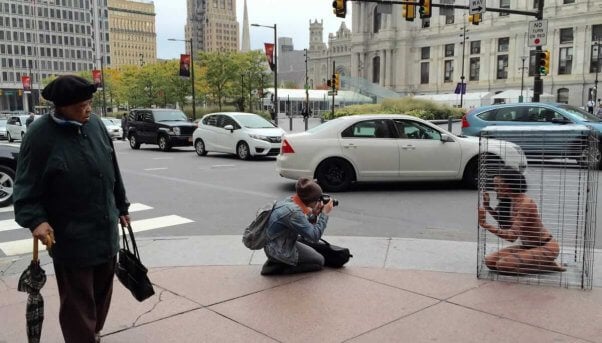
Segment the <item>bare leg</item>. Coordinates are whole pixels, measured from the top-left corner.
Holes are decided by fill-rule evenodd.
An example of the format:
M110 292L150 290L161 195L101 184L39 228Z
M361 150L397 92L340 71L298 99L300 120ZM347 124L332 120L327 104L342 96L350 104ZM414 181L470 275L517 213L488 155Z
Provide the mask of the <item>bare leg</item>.
M565 268L559 265L555 260L559 252L559 246L557 242L553 240L540 247L530 248L522 248L511 254L499 259L496 266L498 271L507 273L522 274L555 271L565 271Z
M501 249L498 251L490 254L485 257L485 263L489 269L494 270L498 270L498 262L502 259L512 255L517 252L521 249L521 245L516 245Z

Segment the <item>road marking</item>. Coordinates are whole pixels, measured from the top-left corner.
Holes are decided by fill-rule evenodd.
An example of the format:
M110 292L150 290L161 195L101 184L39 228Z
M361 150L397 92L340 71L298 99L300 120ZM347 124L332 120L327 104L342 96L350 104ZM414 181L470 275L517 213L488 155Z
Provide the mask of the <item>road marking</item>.
M132 221L132 227L134 232L139 232L157 229L194 222L195 221L175 215L169 215L160 217L145 219L144 220ZM32 250L32 238L27 238L29 239L18 240L0 243L0 249L6 256L10 256L30 253Z
M159 157L155 158L151 158L154 160L170 160L174 158L172 157Z
M237 165L231 164L226 164L222 165L214 165L210 167L212 168L223 168L234 167Z
M0 232L14 230L18 229L22 229L22 227L13 219L10 219L6 220L0 220ZM154 208L140 203L135 203L130 205L129 211L130 213L143 211L152 209Z
M163 167L161 168L151 168L143 169L146 171L164 170L166 170L169 168Z
M14 207L13 206L10 206L6 207L0 208L0 213L9 212L10 212L14 211Z

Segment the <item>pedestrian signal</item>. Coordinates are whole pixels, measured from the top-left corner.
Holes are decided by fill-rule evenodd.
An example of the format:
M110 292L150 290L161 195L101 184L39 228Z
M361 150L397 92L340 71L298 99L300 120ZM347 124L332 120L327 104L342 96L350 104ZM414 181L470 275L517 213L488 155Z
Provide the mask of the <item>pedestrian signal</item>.
M419 10L420 18L422 19L431 18L432 12L432 4L431 0L420 0L419 2L420 6Z
M334 0L332 4L333 8L333 11L336 16L341 18L345 18L346 14L346 1L348 0Z
M416 16L416 5L402 5L402 14L406 21L413 21Z

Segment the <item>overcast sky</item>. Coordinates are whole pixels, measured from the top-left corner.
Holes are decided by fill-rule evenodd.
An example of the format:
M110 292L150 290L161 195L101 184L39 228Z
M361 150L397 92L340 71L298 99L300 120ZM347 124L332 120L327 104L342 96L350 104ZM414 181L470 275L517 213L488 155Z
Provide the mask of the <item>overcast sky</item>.
M309 35L309 20L324 19L324 40L327 41L328 33L337 31L343 19L335 17L332 11L332 0L247 0L249 20L250 24L255 23L263 25L270 25L277 24L279 37L292 37L295 49L300 50L308 47ZM171 58L179 58L179 54L184 52L184 43L168 41L168 38L184 39L184 27L186 19L186 0L155 0L156 21L158 58L166 59ZM263 42L273 42L273 30L265 28L250 27L251 49L263 49ZM243 11L243 0L237 0L237 16L241 27L240 31L242 35ZM346 20L347 27L351 29L351 12L349 8Z

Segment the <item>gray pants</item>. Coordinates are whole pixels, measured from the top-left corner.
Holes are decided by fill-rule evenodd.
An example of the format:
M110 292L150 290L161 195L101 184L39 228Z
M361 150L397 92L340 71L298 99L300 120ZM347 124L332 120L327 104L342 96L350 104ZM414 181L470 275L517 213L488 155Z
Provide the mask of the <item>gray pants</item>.
M270 258L265 262L262 268L261 274L264 275L292 274L317 271L323 269L324 263L324 257L312 248L300 242L296 242L295 246L298 252L298 262L296 266L288 265Z

